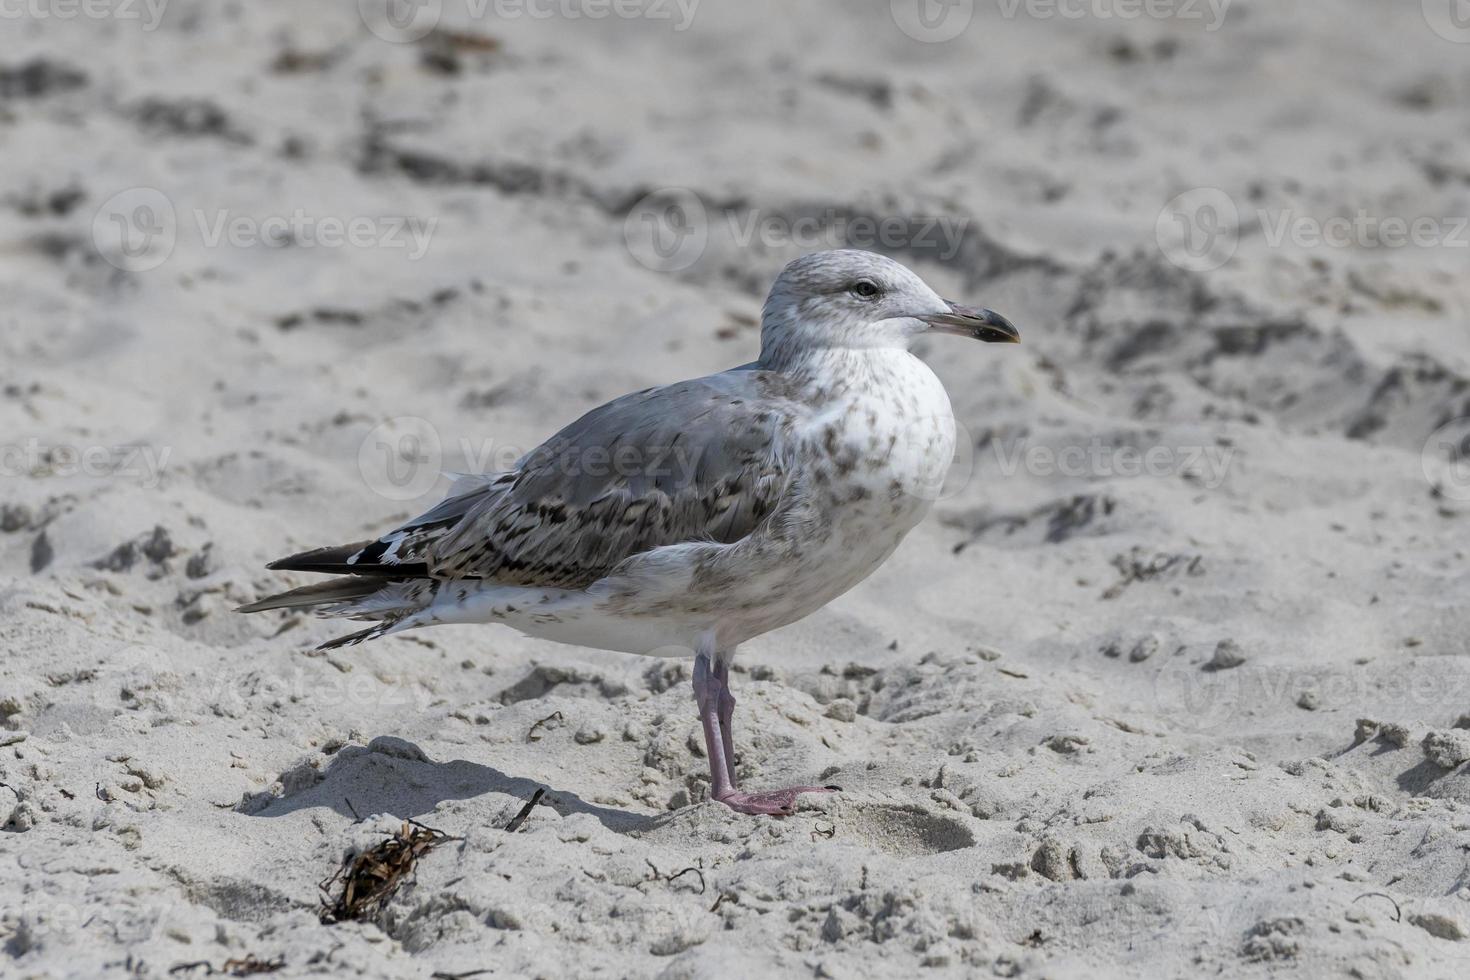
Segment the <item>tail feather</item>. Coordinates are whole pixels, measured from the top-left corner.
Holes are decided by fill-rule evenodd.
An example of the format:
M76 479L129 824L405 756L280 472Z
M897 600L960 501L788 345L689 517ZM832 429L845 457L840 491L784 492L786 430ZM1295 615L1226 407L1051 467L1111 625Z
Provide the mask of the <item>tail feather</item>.
M440 582L429 577L428 557L434 543L467 518L480 503L514 481L514 472L456 476L449 496L427 512L403 524L378 539L309 550L270 562L269 569L335 574L341 577L276 594L239 607L237 611L246 613L280 609L315 609L318 615L376 622L373 627L327 642L321 650L357 644L402 629L428 624L424 618L414 615L434 604Z
M382 636L393 631L399 622L398 618L378 623L366 629L338 637L318 645L315 649L322 651L337 649L343 647L357 645Z
M364 577L340 577L275 594L237 608L236 612L251 613L283 608L309 608L331 603L347 602L364 599L384 588L384 583L380 578Z
M361 620L376 620L402 617L430 606L436 597L440 584L437 580L418 579L384 584L378 582L379 587L363 597L354 599L339 607L324 611L327 615L348 617Z
M239 607L239 612L257 612L275 609L314 609L319 616L375 622L372 627L329 641L317 648L324 650L358 644L420 623L411 617L433 604L440 582L425 579L384 582L383 578L348 576L298 588Z

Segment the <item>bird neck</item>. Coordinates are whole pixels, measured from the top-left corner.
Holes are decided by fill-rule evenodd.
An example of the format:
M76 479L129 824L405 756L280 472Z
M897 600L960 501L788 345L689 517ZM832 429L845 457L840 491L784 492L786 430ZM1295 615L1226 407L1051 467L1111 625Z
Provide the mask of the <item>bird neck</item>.
M906 343L900 343L889 337L863 336L847 336L817 339L799 334L763 332L761 351L757 363L760 368L790 374L839 370L846 366L911 356Z
M852 357L875 353L894 355L906 354L912 336L894 327L895 321L865 322L859 319L825 317L808 310L771 300L763 311L761 326L761 351L758 363L761 368L789 373L799 372L812 366L837 365Z
M805 385L823 401L839 400L847 395L869 390L893 382L900 382L915 372L929 373L927 366L903 347L828 347L776 348L774 357L768 357L773 351L763 348L761 357L756 366L761 369L780 373Z

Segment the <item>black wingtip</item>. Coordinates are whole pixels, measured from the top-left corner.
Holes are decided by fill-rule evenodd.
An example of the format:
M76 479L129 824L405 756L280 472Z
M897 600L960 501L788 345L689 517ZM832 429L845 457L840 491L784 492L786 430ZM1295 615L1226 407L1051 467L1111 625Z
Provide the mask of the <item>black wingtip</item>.
M376 542L364 541L358 543L314 549L287 556L268 563L265 567L270 570L289 571L362 576L382 576L395 578L427 576L427 565L423 562L395 564L384 564L369 560L352 563L348 561L370 547Z
M348 560L372 543L370 542L359 543L317 548L293 554L268 563L266 567L272 570L288 570L313 571L347 565Z

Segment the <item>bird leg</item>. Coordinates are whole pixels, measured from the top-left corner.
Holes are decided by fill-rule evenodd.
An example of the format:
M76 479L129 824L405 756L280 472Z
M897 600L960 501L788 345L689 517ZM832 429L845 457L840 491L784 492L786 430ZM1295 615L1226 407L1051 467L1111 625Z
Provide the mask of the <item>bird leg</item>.
M782 816L794 813L798 795L807 792L830 792L839 790L834 786L796 786L783 789L751 793L740 792L735 785L730 721L735 702L728 689L728 668L725 664L712 665L710 656L702 652L696 656L694 667L694 691L703 729L712 782L711 798L725 804L738 813Z
M714 666L714 676L719 688L717 697L718 719L724 752L726 767L732 788L736 784L735 757L733 746L733 736L732 721L736 701L729 687L729 662L727 658L717 656Z

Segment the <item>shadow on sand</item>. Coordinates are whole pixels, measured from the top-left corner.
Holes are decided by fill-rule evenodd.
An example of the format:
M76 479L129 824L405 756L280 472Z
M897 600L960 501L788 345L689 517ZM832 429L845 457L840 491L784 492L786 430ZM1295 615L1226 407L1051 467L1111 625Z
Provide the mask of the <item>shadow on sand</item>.
M281 791L249 795L235 809L256 817L280 817L300 810L324 807L351 819L375 813L389 813L402 818L418 818L431 813L441 801L473 798L493 792L528 801L538 787L547 789L541 803L565 815L588 812L609 829L621 833L640 833L665 822L671 814L652 816L600 806L583 800L574 793L466 760L434 762L414 743L391 736L379 736L366 745L343 746L323 771L306 762L281 774ZM517 804L507 807L506 821L516 812Z

